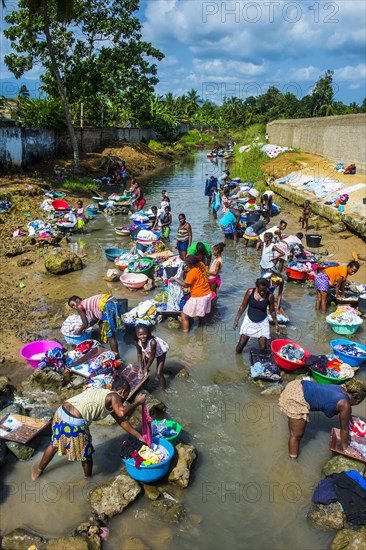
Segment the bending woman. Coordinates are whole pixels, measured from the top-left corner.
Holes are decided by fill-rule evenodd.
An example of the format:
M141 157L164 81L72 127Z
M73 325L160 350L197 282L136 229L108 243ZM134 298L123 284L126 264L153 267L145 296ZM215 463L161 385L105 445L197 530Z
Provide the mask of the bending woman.
M189 255L184 259L189 270L184 281L173 277L170 280L178 283L181 287L190 292L190 297L185 304L182 311L181 316L182 327L184 332L189 332L191 319L195 317L203 317L211 311L211 306L212 296L206 272L206 266L194 256Z
M266 349L267 341L270 337L270 328L267 313L267 309L269 306L269 311L272 317L277 333L281 332L277 320L274 302L274 296L269 292L270 283L268 279L262 278L257 279L255 288L249 288L245 294L241 305L238 311L233 326L234 331L238 324L240 318L248 306L245 317L240 329L240 338L236 348L236 353L241 353L246 345L250 337L258 337L259 349Z
M366 385L359 380L352 380L343 385L345 389L336 385L325 385L314 382L302 380L294 380L289 383L281 394L279 400L280 411L287 415L290 435L288 445L290 458L296 459L298 455L300 442L304 434L307 422L309 422L309 411L321 411L329 418L339 414L340 425L341 429L341 442L342 450L346 449L348 445L349 431L349 423L352 413L351 405L356 405L362 402L366 395Z
M100 294L84 299L74 295L69 298L68 305L73 309L77 311L82 321L82 326L74 334L83 334L89 328L93 326L97 323L100 323L101 332L100 336L101 342L105 343L108 341L111 349L115 354L117 359L119 356L118 344L115 333L123 328L123 323L121 317L120 307L118 302L111 294Z
M321 309L323 314L326 314L327 298L327 294L330 286L335 286L335 296L337 299L343 296L345 284L348 277L346 276L355 274L359 269L360 265L358 261L352 261L346 266L337 266L326 268L324 271L317 274L314 280L317 291L317 298L315 307L316 311Z

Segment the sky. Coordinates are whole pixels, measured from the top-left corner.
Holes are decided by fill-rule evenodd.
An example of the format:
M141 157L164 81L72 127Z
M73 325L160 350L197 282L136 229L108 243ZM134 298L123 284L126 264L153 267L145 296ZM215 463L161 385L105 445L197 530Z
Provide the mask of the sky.
M236 96L244 99L248 96L264 93L271 86L276 86L282 93L291 92L300 98L311 92L317 80L328 69L334 70L334 83L335 99L347 104L354 102L361 104L366 94L366 58L365 53L366 31L366 2L362 0L343 0L331 1L295 0L212 1L192 0L140 0L139 17L143 25L143 39L148 40L165 54L165 59L158 64L158 76L160 80L155 92L164 95L167 91L179 96L193 88L203 100L210 100L220 104L225 96ZM0 94L10 96L14 95L21 84L25 83L33 96L38 96L40 67L36 67L19 81L15 80L3 63L3 55L11 49L8 42L1 34L0 43L0 71L1 85ZM14 6L14 0L7 3Z

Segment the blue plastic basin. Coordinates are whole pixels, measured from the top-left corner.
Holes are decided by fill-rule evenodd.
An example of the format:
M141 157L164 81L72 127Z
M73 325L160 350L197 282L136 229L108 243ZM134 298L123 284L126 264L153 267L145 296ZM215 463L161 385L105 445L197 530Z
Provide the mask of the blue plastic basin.
M346 345L354 343L356 346L366 352L366 346L359 343L344 339L331 340L330 345L333 351L333 353L343 361L353 367L360 366L365 360L366 362L366 357L355 357L347 354L339 350L335 349L335 345Z
M104 251L106 257L109 261L113 261L117 258L123 253L127 251L122 249L116 248L106 248Z
M148 466L141 465L139 469L136 468L134 459L122 459L126 466L127 473L135 480L147 483L159 480L166 475L169 469L170 463L174 455L174 448L172 444L163 438L153 438L153 443L165 448L168 453L168 457L160 463Z

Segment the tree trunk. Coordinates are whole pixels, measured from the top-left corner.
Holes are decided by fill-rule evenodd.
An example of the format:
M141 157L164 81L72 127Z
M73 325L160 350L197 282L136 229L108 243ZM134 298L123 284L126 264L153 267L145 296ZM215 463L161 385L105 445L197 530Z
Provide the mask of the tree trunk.
M44 28L46 40L51 62L59 92L63 105L68 131L73 149L74 165L74 171L79 172L79 151L75 131L73 126L69 107L65 89L62 82L54 51L50 31L48 12L48 4L47 0L44 0L43 5L43 10Z

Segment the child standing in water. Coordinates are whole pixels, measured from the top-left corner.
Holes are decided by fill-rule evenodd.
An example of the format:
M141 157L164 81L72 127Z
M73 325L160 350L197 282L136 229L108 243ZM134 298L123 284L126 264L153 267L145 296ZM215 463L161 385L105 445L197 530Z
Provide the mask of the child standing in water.
M212 251L215 258L211 265L207 270L207 273L209 277L209 284L211 291L216 293L218 288L221 286L221 278L220 274L223 264L221 256L226 244L222 242L217 244L212 247Z
M305 229L305 231L308 231L308 223L312 210L309 200L305 200L304 205L303 211L300 220L302 223L302 229Z
M139 367L146 372L148 373L155 359L157 363L157 373L160 385L162 389L166 390L166 381L163 372L165 364L166 356L169 346L165 341L158 337L152 335L150 327L143 325L136 326L136 344Z

